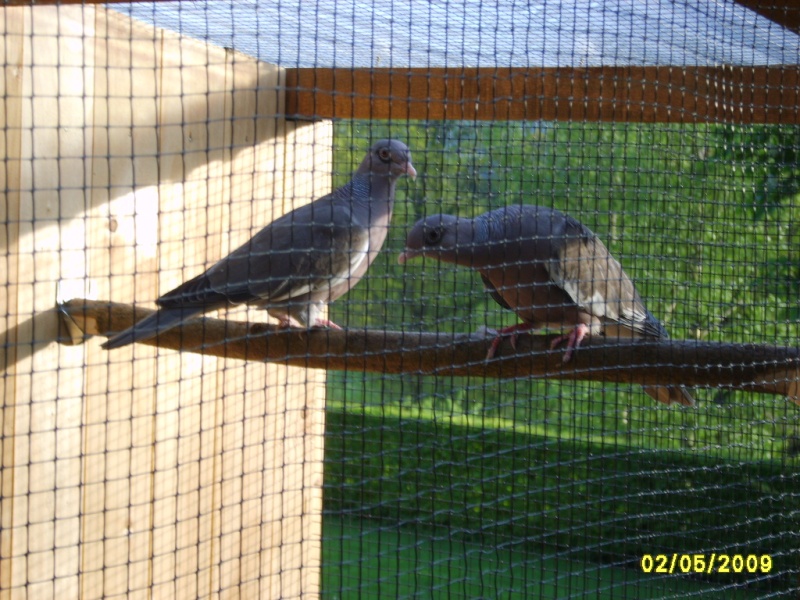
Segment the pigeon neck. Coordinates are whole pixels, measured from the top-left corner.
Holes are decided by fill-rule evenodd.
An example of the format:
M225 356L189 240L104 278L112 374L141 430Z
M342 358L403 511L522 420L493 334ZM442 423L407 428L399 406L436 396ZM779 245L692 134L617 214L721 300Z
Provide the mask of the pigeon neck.
M369 204L372 210L374 210L383 204L390 212L394 200L396 185L396 178L366 173L357 173L352 181L353 191L352 197L354 202Z
M469 258L469 266L476 269L493 268L497 266L499 262L506 262L511 256L516 254L513 244L509 244L505 222L501 219L497 219L493 213L488 213L476 218L471 222L472 247Z
M486 260L484 248L488 233L486 223L477 218L473 219L465 218L461 219L453 219L453 222L447 225L449 231L447 235L451 238L444 246L432 250L428 254L444 261L472 268L478 268L484 264Z

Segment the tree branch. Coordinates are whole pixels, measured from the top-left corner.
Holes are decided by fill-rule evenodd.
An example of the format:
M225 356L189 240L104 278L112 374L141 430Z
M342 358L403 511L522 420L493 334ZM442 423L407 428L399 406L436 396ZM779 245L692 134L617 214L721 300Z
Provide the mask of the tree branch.
M191 320L144 343L164 348L237 359L273 362L309 368L387 373L412 373L501 378L535 377L655 385L677 384L732 388L783 395L800 405L800 348L764 345L716 343L670 340L613 340L600 337L587 338L568 365L562 363L563 350L549 351L550 335L520 335L514 351L508 339L501 344L494 360L485 359L492 338L481 335L368 330L284 329L270 325L202 318ZM59 305L62 320L75 342L84 336L109 335L122 330L155 311L123 304L77 299Z

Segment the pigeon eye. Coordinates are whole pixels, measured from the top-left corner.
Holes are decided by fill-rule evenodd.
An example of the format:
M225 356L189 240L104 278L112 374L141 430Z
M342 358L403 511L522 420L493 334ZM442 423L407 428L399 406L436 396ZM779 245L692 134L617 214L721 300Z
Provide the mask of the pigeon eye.
M437 245L441 241L442 237L442 232L441 228L429 229L431 230L426 231L424 237L426 245Z
M382 161L387 162L391 159L391 153L389 149L387 148L383 148L378 151L378 156Z

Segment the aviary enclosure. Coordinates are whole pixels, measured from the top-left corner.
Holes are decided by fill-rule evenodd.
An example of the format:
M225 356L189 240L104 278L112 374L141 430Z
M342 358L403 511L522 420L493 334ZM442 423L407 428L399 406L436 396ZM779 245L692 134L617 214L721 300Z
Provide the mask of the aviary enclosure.
M800 108L800 10L780 0L507 2L167 1L127 3L7 2L2 11L2 193L0 475L0 598L32 598L761 598L796 597L800 588L800 346ZM388 136L409 145L417 178L400 178L385 244L360 283L328 307L327 317L343 328L282 328L261 309L235 307L188 322L151 340L107 352L99 343L154 310L156 298L203 272L277 218L346 184L371 144ZM632 279L645 305L672 337L629 340L590 334L566 364L550 332L502 336L494 358L486 358L494 332L519 322L473 270L430 258L398 264L414 222L441 213L470 218L501 207L526 204L561 209L593 230ZM656 404L641 385L685 385L696 406Z

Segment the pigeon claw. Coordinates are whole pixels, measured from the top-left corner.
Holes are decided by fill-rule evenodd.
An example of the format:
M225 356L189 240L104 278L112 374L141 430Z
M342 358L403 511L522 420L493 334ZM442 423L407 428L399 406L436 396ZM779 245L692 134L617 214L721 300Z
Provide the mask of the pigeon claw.
M503 337L498 333L498 334L493 340L490 346L486 356L486 360L491 360L495 355L500 343Z
M342 330L342 327L331 321L327 319L318 319L315 323L315 327L325 327L336 330Z
M288 317L279 319L279 327L283 329L301 329L310 327L309 325L305 325L291 317ZM329 328L337 330L342 330L342 327L331 321L326 319L317 319L314 323L313 328Z
M487 353L486 360L493 359L504 336L511 334L510 343L513 349L516 350L516 345L519 333L528 331L534 328L533 324L521 323L498 330L496 336L492 342Z
M556 337L550 344L550 349L553 350L565 341L567 342L565 352L561 362L565 364L571 360L574 350L578 348L583 340L589 332L589 327L585 324L579 324L574 327L570 333Z

